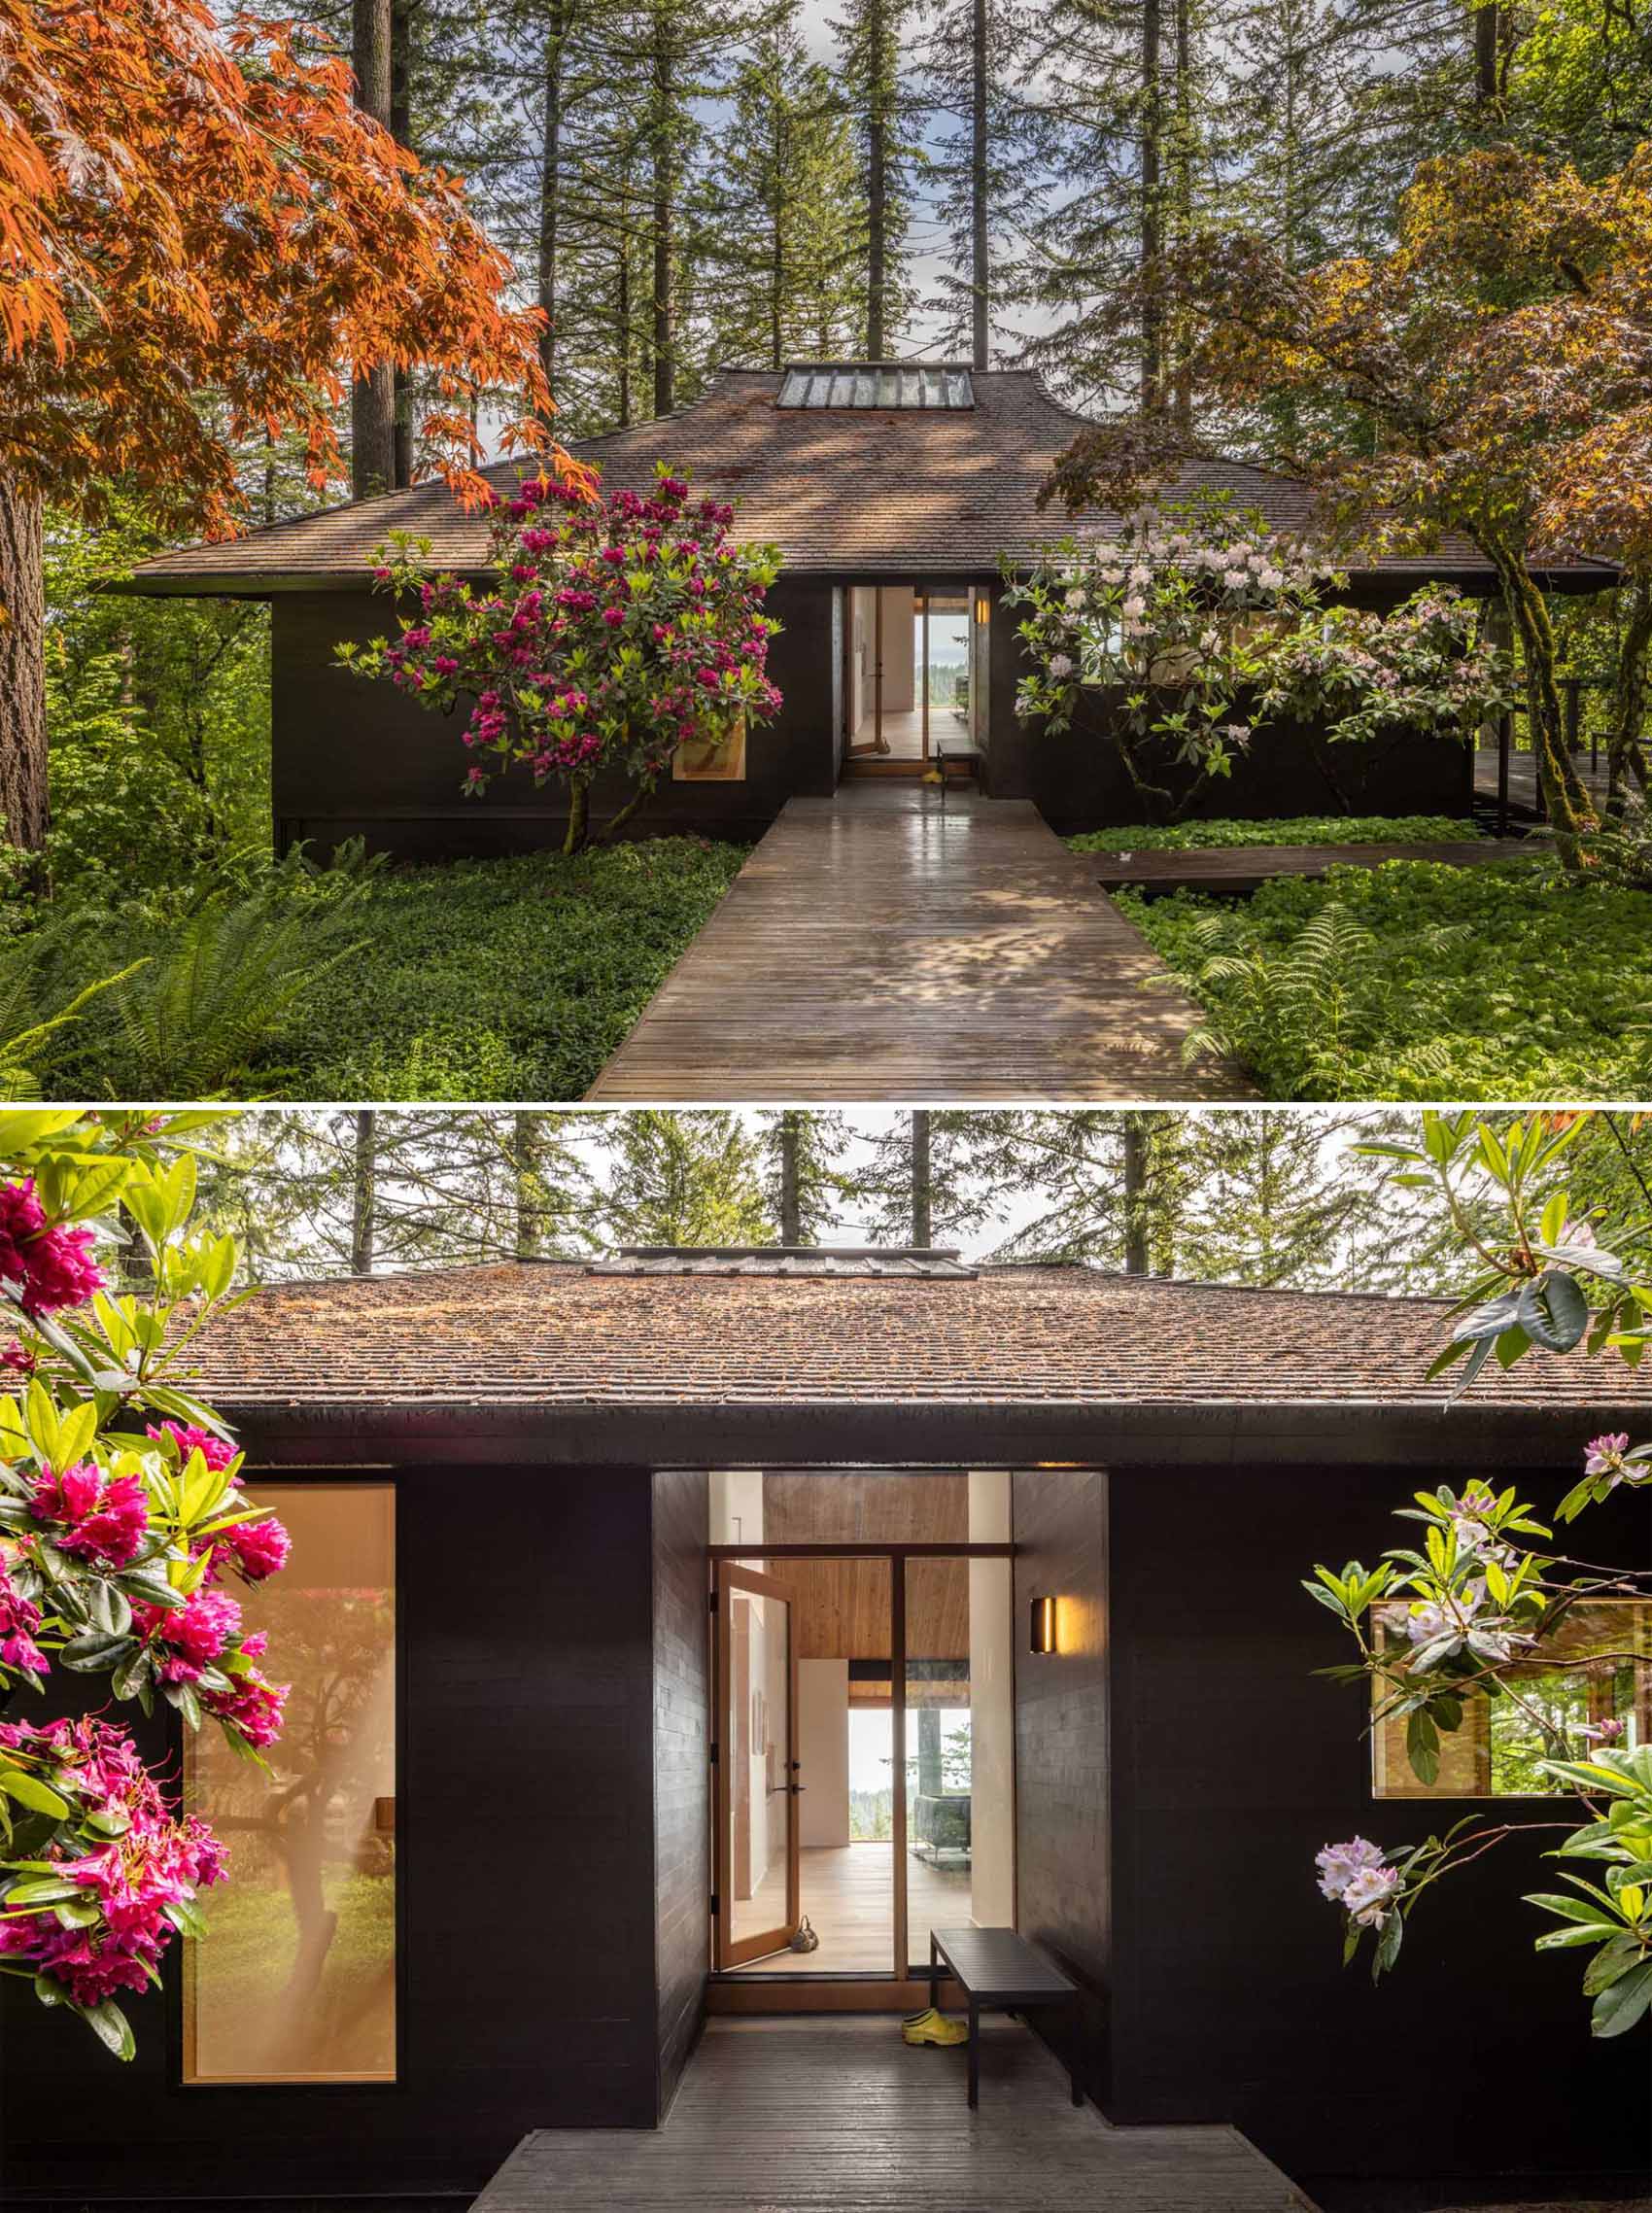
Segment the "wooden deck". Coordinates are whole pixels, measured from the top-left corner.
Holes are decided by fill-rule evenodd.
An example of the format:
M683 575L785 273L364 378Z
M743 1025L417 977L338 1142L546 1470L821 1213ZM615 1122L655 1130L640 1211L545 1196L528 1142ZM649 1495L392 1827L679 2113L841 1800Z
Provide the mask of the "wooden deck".
M1511 813L1536 819L1541 813L1533 754L1529 750L1512 749L1510 754L1509 796ZM1498 787L1498 750L1495 745L1476 748L1473 787L1479 802L1496 801ZM1572 755L1578 775L1599 807L1603 807L1608 794L1609 775L1603 755L1592 764L1587 747Z
M1184 1063L1181 1044L1201 1018L1157 956L1095 883L1094 860L1070 853L1028 802L988 800L929 785L870 778L845 783L833 799L792 799L591 1089L593 1101L833 1101L1198 1099L1249 1095L1234 1071L1215 1062Z
M964 2049L908 2048L893 2019L778 2017L758 2022L719 2019L709 2023L663 2128L645 2131L537 2131L526 2138L474 2204L477 2213L1313 2213L1307 2199L1236 2130L1222 2127L1111 2127L1091 2107L1073 2108L1061 2066L1025 2026L995 2018L981 2024L981 2108L966 2108Z
M1397 859L1465 867L1534 858L1548 847L1540 841L1483 838L1472 840L1415 843L1254 847L1138 851L1126 858L1113 853L1084 856L1097 864L1096 882L1110 890L1129 883L1151 892L1185 888L1228 893L1255 891L1262 882L1279 877L1321 877L1333 866L1375 868Z

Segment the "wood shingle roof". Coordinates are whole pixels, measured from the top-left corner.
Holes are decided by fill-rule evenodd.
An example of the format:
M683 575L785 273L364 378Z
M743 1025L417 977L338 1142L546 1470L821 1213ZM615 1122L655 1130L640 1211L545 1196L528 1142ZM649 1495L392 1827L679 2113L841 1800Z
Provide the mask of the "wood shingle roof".
M757 1272L680 1265L626 1273L577 1262L517 1262L268 1287L210 1327L195 1345L204 1394L230 1414L281 1408L469 1406L553 1409L789 1404L977 1407L1055 1404L1106 1407L1283 1406L1439 1408L1448 1387L1426 1372L1444 1339L1445 1302L1279 1291L1111 1275L1080 1265L1029 1265L917 1274ZM1603 1404L1652 1406L1652 1367L1637 1375L1618 1361L1529 1356L1508 1373L1486 1372L1464 1406L1579 1413Z
M674 415L573 444L571 451L600 467L604 484L641 489L651 483L657 460L690 470L697 488L735 502L738 536L778 544L785 571L794 576L991 577L1005 554L1021 563L1068 527L1058 509L1040 510L1036 497L1056 456L1085 424L1029 371L975 372L972 406L953 408L785 407L776 404L784 372L729 368L715 374L702 398ZM437 481L268 526L231 540L166 553L141 566L128 589L146 593L244 593L361 586L375 548L396 529L430 539L437 565L463 574L485 570L488 524ZM1181 481L1230 490L1242 504L1259 508L1279 532L1309 528L1314 497L1307 485L1242 461L1190 464ZM1488 579L1491 571L1460 538L1431 556L1384 556L1365 565L1401 575ZM524 465L510 460L484 472L500 493L519 482ZM1082 534L1107 539L1119 519L1100 512L1083 519ZM1605 583L1611 571L1582 563L1575 575Z

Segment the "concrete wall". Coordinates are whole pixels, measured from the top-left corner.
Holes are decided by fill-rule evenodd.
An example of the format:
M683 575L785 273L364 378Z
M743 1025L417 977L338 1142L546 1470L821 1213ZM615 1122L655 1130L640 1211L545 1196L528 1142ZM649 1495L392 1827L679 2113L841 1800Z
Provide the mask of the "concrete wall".
M972 1833L971 1918L980 1926L1015 1925L1015 1610L1012 1562L1003 1558L968 1562L970 1594L969 1667L970 1674ZM1007 1542L1012 1535L1011 1479L1007 1470L972 1470L969 1476L969 1540L973 1543Z

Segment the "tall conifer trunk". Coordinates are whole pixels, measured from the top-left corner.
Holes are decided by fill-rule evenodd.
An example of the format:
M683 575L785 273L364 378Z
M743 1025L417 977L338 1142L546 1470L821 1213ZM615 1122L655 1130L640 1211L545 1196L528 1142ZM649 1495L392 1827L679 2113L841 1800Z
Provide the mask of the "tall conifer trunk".
M560 231L561 137L564 115L565 54L568 14L560 1L551 10L547 24L542 69L543 117L542 121L536 282L536 302L546 318L538 349L547 383L553 383L556 361Z
M4 818L0 836L16 847L37 853L44 847L48 825L48 747L45 694L45 613L42 512L39 501L0 476L0 813Z
M396 373L388 362L353 383L351 398L352 442L351 455L352 497L361 499L393 487L396 480ZM393 0L352 0L353 58L359 107L388 130L392 129L393 57Z
M391 52L390 128L398 145L411 150L413 144L412 111L413 39L413 14L416 0L392 0ZM408 372L398 369L393 372L393 482L397 489L408 487L413 481L415 432L412 383Z
M1140 135L1140 263L1146 269L1158 259L1162 246L1162 110L1160 0L1144 0L1142 26L1141 74L1142 118ZM1153 412L1160 404L1163 381L1163 345L1162 311L1155 297L1150 295L1144 303L1140 367L1140 404L1144 412Z
M972 280L972 360L975 369L984 370L989 366L990 324L988 212L988 0L974 0L972 26L972 133L971 161Z
M928 1111L918 1110L912 1113L911 1122L912 1243L915 1248L928 1248L932 1240L932 1197L931 1119Z
M888 130L884 0L871 0L868 15L868 161L867 193L868 249L867 275L867 356L875 362L884 358L885 321Z
M651 151L652 315L650 336L653 383L653 413L657 418L671 413L674 403L674 121L672 110L675 88L673 61L664 7L654 10L654 110Z

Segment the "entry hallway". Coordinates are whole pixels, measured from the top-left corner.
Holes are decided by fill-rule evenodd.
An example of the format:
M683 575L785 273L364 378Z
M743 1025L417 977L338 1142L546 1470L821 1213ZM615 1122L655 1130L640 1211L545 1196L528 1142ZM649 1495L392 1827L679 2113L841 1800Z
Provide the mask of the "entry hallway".
M1220 1062L1185 1063L1181 1046L1201 1018L1156 955L1095 882L1095 866L1065 848L1030 802L981 799L912 780L849 778L834 797L790 799L724 899L591 1088L592 1100L1062 1100L1233 1098L1247 1087Z
M906 2047L896 2018L711 2020L663 2127L648 2131L538 2131L526 2138L475 2203L476 2213L1313 2213L1308 2200L1237 2131L1223 2127L1113 2128L1091 2107L1073 2108L1063 2068L1025 2027L994 2016L983 2022L980 2108L972 2115L965 2101L965 2051Z

